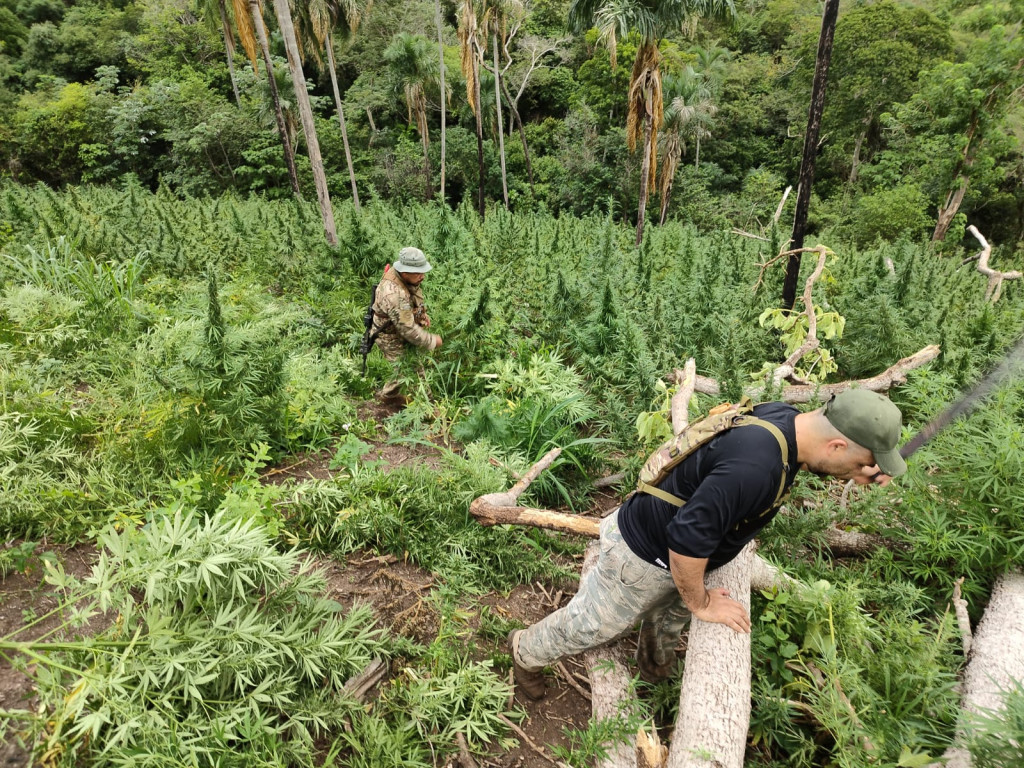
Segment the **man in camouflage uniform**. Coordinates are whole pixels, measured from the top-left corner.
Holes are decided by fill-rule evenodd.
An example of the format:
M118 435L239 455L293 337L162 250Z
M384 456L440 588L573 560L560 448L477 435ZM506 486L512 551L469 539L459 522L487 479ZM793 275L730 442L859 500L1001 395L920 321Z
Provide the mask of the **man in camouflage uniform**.
M442 337L424 330L431 325L420 284L431 267L422 251L413 247L405 247L399 253L399 257L386 271L376 290L373 308L374 319L372 333L376 335L376 344L386 359L394 363L396 375L399 361L409 344L432 351L442 346ZM396 399L400 397L400 383L397 376L379 392L381 399Z

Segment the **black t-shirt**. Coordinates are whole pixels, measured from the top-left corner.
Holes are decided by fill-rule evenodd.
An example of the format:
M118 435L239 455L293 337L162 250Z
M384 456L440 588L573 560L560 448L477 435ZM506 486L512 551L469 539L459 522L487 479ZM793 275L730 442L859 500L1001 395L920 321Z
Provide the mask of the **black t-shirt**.
M733 559L778 512L773 506L779 487L783 469L779 442L767 429L753 424L733 428L717 436L681 462L660 485L661 489L689 501L679 509L649 494L636 493L623 504L618 515L618 524L624 540L635 554L646 561L667 569L669 549L684 556L709 560L707 570L721 566ZM785 487L791 486L798 469L795 421L798 410L784 403L766 403L754 407L754 415L778 426L788 443L789 464Z

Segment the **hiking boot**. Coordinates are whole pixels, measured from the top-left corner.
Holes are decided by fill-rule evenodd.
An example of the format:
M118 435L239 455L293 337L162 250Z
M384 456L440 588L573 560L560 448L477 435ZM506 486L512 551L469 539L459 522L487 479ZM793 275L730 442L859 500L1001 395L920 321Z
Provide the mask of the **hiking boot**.
M645 682L652 684L656 684L669 678L675 667L676 661L674 650L665 651L657 634L649 623L645 620L640 633L636 656L640 678Z
M542 669L531 669L521 665L518 659L518 636L523 630L514 630L509 633L507 641L513 662L514 678L516 686L521 693L533 700L538 700L544 698L546 691L546 685Z

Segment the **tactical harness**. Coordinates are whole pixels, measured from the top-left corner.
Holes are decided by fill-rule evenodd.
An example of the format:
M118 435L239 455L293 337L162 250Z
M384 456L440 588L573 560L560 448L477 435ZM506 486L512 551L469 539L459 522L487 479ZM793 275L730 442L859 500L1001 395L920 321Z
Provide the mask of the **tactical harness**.
M675 507L682 507L687 500L674 495L658 487L681 462L719 434L734 428L746 426L758 426L765 429L774 436L780 447L783 469L775 498L769 508L755 517L759 519L778 506L784 498L789 470L788 442L777 425L752 415L753 404L749 398L743 397L738 404L724 403L712 409L705 418L689 425L679 434L666 441L648 458L639 474L636 492L651 495ZM736 527L752 521L753 517L744 519Z

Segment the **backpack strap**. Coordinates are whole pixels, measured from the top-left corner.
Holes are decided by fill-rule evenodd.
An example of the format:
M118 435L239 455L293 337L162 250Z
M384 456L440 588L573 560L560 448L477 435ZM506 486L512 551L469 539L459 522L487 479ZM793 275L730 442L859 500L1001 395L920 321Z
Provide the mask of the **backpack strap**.
M784 435L776 425L772 423L749 414L741 414L735 418L734 427L753 425L762 427L771 433L779 443L783 467L778 491L775 499L770 508L775 506L784 495L789 468L788 444ZM637 492L648 494L676 507L681 507L688 501L650 484L641 481L638 483Z
M764 428L775 437L780 447L782 462L782 470L779 488L775 500L771 506L774 507L784 495L788 474L790 469L787 440L780 430L775 424L751 415L742 415L736 418L737 426L748 425L756 425Z
M685 504L687 500L681 498L648 483L640 481L637 487L637 492L648 494L668 503L673 506L681 507Z

